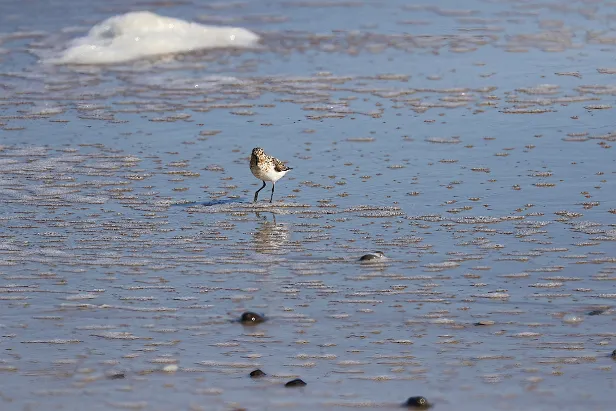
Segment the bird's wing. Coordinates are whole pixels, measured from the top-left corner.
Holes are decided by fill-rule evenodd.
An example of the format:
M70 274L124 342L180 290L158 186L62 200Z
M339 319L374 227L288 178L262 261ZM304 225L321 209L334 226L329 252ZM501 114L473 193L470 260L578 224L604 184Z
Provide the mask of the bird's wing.
M274 159L274 168L276 172L279 172L291 170L292 168L287 167L286 165L279 160L278 159Z

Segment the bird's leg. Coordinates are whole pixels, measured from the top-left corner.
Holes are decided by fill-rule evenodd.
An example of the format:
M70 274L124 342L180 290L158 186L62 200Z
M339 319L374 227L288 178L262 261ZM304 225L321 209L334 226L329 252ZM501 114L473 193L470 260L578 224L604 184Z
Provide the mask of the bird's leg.
M255 192L255 194L253 202L257 202L258 196L258 194L264 187L265 189L266 183L267 182L263 181L263 186Z
M275 186L275 182L272 183L272 188L270 200L270 203L272 203L272 201L274 193Z

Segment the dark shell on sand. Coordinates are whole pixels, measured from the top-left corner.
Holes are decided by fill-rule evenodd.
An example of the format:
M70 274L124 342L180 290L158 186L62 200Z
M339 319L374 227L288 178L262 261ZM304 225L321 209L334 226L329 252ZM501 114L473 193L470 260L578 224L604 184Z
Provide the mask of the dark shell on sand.
M405 404L403 405L409 408L420 409L424 410L429 408L432 406L431 405L425 397L419 396L409 397Z
M262 371L263 370L257 369L256 369L249 374L251 378L258 378L268 375Z
M285 384L285 387L302 387L308 385L304 381L298 378L290 381Z
M380 259L384 257L384 253L380 251L374 251L374 252L364 255L361 257L360 257L359 261L363 261L364 262L376 260Z
M241 315L240 319L240 323L248 325L249 324L258 324L263 322L267 320L266 319L265 317L259 314L252 312L245 312Z

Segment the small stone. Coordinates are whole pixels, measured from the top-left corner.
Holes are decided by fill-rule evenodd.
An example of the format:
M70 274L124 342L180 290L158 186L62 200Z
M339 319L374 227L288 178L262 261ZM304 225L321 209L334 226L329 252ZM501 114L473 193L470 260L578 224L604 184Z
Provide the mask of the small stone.
M261 323L265 321L264 317L256 313L252 312L246 312L241 315L240 320L241 324L256 324Z
M125 378L125 374L122 372L114 372L107 375L107 378L112 380L119 379L123 379Z
M249 373L251 378L258 378L268 375L262 371L263 370L257 369Z
M616 360L616 350L615 350L611 353L611 357Z
M475 323L473 324L476 326L487 326L494 325L495 323L494 321L488 320L482 320Z
M363 261L370 261L380 259L384 257L384 253L380 251L374 251L374 252L364 255L358 260Z
M308 385L304 381L298 378L290 381L285 384L285 387L302 387Z
M588 315L591 316L600 315L606 312L606 310L602 309L597 309L589 312Z
M419 396L409 397L408 399L404 405L410 408L423 409L423 410L427 409L431 407L431 405L425 397Z

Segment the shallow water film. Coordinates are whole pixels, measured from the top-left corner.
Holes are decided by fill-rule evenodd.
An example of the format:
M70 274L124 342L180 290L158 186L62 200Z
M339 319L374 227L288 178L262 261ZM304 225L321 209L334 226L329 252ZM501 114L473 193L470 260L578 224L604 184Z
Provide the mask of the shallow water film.
M490 411L612 410L616 340L616 134L613 105L616 92L616 2L602 1L322 1L212 2L184 1L34 2L2 0L0 44L0 410L395 410L427 400L435 410ZM228 32L187 52L178 27L157 27L163 34L136 39L145 43L136 60L126 55L127 37L136 26L118 26L108 33L99 23L138 10L187 22L238 28L251 40L259 36L256 48L228 48ZM270 204L271 182L252 203L260 182L248 168L252 148L259 147L293 168L279 181ZM54 60L95 27L108 53L101 64L66 65Z

